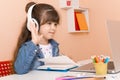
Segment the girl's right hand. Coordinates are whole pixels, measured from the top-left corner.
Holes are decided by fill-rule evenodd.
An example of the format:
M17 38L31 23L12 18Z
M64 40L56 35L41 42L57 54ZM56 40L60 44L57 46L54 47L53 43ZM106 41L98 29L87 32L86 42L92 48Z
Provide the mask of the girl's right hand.
M38 30L38 26L37 28L35 24L32 20L30 23L30 28L31 32L32 42L37 45L37 43L38 45L43 37L43 35L39 34Z

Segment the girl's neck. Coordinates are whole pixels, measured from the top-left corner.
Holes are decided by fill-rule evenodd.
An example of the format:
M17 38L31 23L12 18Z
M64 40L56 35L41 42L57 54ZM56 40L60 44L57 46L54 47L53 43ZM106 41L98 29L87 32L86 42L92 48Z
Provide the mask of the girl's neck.
M39 44L45 45L49 44L48 39L42 39Z

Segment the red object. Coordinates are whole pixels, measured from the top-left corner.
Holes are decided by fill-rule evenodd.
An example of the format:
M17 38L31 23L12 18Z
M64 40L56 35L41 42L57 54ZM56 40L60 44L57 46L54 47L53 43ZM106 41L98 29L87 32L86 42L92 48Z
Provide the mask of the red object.
M74 16L75 22L75 29L76 31L80 31L80 26L79 28L78 22L76 17L76 13L78 12L74 12Z
M13 68L13 66L12 61L0 61L0 77L9 75L14 73Z
M71 0L67 0L66 4L67 2L67 6L71 6Z

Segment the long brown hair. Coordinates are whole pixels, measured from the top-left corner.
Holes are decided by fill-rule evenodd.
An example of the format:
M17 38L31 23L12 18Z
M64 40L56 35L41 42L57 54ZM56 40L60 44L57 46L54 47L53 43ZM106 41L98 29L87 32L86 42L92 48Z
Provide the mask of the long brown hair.
M27 14L27 12L30 6L34 5L35 3L35 5L32 11L32 18L35 18L37 21L39 25L39 30L40 28L40 26L48 22L57 22L55 23L59 24L59 16L57 12L54 7L48 4L43 3L39 4L36 4L35 2L31 2L27 4L25 10ZM15 61L20 47L21 47L21 45L27 41L30 41L31 39L31 33L27 28L27 17L26 20L24 24L23 25L22 30L18 39L17 45L15 51L14 57L14 61Z

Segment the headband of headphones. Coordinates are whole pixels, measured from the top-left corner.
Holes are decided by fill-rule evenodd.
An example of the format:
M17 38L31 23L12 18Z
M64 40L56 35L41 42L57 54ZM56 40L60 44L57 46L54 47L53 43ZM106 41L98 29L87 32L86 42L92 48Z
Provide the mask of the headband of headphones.
M29 7L31 8L28 9L27 16L27 28L30 32L31 31L30 28L30 23L31 21L34 22L38 30L39 26L38 23L36 19L32 18L32 11L34 7L36 4L33 5Z

